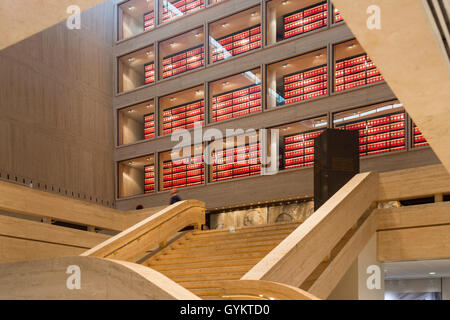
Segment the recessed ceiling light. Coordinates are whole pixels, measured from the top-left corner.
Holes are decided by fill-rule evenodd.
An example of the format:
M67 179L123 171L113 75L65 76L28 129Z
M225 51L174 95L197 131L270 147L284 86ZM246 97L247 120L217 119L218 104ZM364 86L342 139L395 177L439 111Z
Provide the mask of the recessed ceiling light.
M133 10L136 8L133 6L129 6L128 8L129 10Z
M149 55L151 54L151 51L147 51L146 54Z
M174 101L176 98L175 97L171 97L170 100L170 101Z
M129 113L133 112L133 109L129 109L128 111Z
M146 161L150 161L150 158L147 158Z
M194 35L197 37L201 36L200 35L200 33L198 32Z
M129 59L128 57L128 62L133 62L134 60L133 56L132 58L131 56Z
M170 46L174 46L176 44L174 42L170 42L169 44Z
M429 272L429 275L436 275L436 272Z
M222 23L222 27L226 27L227 25L227 23Z
M147 105L146 108L149 109L150 107L150 105Z
M289 2L286 0L285 0L281 3L284 5L285 5Z
M256 12L252 12L251 15L252 17L256 16L257 13Z
M131 165L134 163L131 161L130 160L128 164Z
M347 47L351 49L353 48L357 45L354 44L352 44Z
M322 54L318 54L314 57L319 58L323 55Z
M287 64L283 64L282 67L285 68L289 65Z
M227 81L223 82L222 85L224 85L224 86L229 84L229 82Z

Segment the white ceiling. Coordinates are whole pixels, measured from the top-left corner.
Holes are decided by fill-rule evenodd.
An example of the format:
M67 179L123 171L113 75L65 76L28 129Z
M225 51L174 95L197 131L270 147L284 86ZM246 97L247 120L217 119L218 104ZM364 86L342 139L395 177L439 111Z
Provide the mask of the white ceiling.
M420 279L433 278L450 277L450 259L443 259L441 260L429 260L411 261L391 262L383 263L384 268L385 272L385 280L400 279ZM430 274L431 271L437 274Z

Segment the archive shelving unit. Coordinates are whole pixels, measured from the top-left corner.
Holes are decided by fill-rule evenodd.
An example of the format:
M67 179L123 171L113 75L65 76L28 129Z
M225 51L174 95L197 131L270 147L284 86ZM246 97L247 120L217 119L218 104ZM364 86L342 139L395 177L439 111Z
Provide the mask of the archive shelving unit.
M162 166L163 173L162 180L162 190L168 190L174 188L180 188L197 185L204 184L205 179L204 176L204 158L202 154L198 154L193 156L179 159L163 161Z
M144 21L144 31L146 31L151 29L155 26L154 25L155 20L154 11L150 11L145 13L144 13L143 17Z
M188 71L196 69L204 65L204 45L203 44L196 46L168 56L164 57L162 61L163 67L162 72L163 70L162 77L164 79Z
M325 65L310 68L286 75L283 78L283 93L284 101L279 101L278 105L288 104L310 99L327 94L327 66Z
M335 84L336 86L335 91L341 91L385 80L384 79L375 65L365 53L358 55L337 60L335 66Z
M412 124L412 133L413 131L412 138L412 147L415 147L428 146L429 144L426 140L419 128L418 128L414 122Z
M144 134L145 140L151 139L155 137L155 117L154 113L152 113L144 115Z
M194 127L195 122L200 122L204 125L204 116L205 112L204 103L204 99L199 100L176 106L166 109L162 113L162 134L164 135L169 134L173 132L178 129L189 129Z
M218 122L261 111L262 109L262 84L253 84L248 86L240 88L217 95L214 95L212 99L212 122Z
M378 116L337 125L335 128L349 130L358 130L359 132L360 156L365 156L394 151L406 149L406 132L405 111Z
M145 166L144 167L144 191L146 194L155 192L155 169L154 165L147 165Z
M163 6L162 11L163 9L162 16L162 23L168 22L174 18L180 16L180 12L184 15L195 11L203 7L204 7L204 0L180 0L172 2L167 1L173 8L167 6Z
M235 56L261 47L262 42L261 41L262 36L261 29L261 25L260 24L241 30L223 37L216 39L212 46L212 61L215 62L223 60L229 57Z
M212 175L211 181L213 182L233 179L260 174L261 170L260 153L260 143L247 143L244 145L231 147L215 153L213 154Z
M155 63L153 62L151 62L144 65L145 84L150 84L155 82Z
M284 160L282 164L282 168L289 169L301 167L310 166L314 164L314 139L321 134L325 130L321 129L316 129L295 134L284 136L282 142L282 152Z
M318 4L315 4L290 13L283 15L283 38L288 39L297 35L312 31L323 27L327 25L327 2L325 1Z

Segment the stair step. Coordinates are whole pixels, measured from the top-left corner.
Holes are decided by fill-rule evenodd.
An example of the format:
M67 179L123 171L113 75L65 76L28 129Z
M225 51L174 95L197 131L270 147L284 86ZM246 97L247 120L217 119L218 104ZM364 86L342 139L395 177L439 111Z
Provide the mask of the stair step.
M208 274L186 275L173 275L169 277L174 281L178 283L183 282L184 284L192 282L212 281L227 280L238 280L247 272L232 272L221 274L219 274L212 276Z
M191 282L179 281L178 284L189 290L194 289L206 288L210 288L216 286L219 280L213 279L209 279L211 280L199 281L189 281Z
M252 226L239 227L235 228L235 232L238 233L256 232L264 230L272 230L276 229L280 230L286 228L294 228L299 226L302 222L288 222L286 223L268 224L264 225ZM211 234L230 233L229 229L216 229L212 230L195 230L192 234L194 235L207 236Z
M220 288L203 288L201 289L193 289L189 290L191 291L198 296L202 297L203 296L216 296L218 300L219 298L220 300L220 295L222 291L222 289Z
M212 261L233 260L248 259L255 258L261 259L267 254L265 250L262 252L254 252L235 254L230 255L228 254L213 256L207 255L195 257L174 257L166 255L162 255L155 259L150 260L143 263L141 263L145 265L155 263L153 264L166 265L184 263L207 262Z
M233 239L234 240L241 240L258 238L262 237L281 236L285 237L295 230L295 228L288 228L290 229L278 230L274 230L262 232L242 233L232 233L230 232L225 234L208 237L204 237L193 235L192 234L184 238L180 241L187 242L185 241L199 242L203 242L212 241L216 242L220 241Z
M190 241L180 241L174 244L171 248L175 250L183 248L192 248L194 251L196 248L211 247L219 248L231 246L247 246L253 244L271 243L280 242L287 237L284 234L283 235L264 237L260 237L253 239L230 239L219 241L200 241L196 242Z
M176 264L166 265L162 265L157 263L146 265L160 272L168 270L193 269L205 268L228 267L241 266L256 265L261 259L242 259L240 260L230 260L232 261L227 260L207 262L182 263Z
M204 251L216 251L224 249L231 249L248 248L248 249L256 247L265 247L270 246L274 247L281 242L283 238L277 239L279 240L258 241L243 243L242 242L226 244L226 243L217 244L213 246L207 246L207 245L195 247L191 247L182 245L171 247L171 251L176 251L186 249L193 252Z
M253 267L253 263L248 265L233 266L219 267L201 268L195 269L191 269L165 270L160 272L162 273L170 278L173 276L182 275L194 275L201 274L205 275L207 274L212 275L241 272L245 273ZM153 269L158 270L155 266Z
M163 257L166 259L174 259L186 257L193 258L197 257L214 256L223 256L236 254L265 252L266 253L270 252L276 245L270 244L265 245L249 247L235 248L229 248L220 250L216 250L213 248L204 248L195 250L168 250L158 257Z

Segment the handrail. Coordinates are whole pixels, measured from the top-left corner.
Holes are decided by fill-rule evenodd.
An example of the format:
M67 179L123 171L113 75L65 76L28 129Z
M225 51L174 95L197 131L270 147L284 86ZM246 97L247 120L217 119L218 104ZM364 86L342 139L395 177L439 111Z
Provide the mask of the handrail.
M79 256L72 256L49 259L0 264L0 299L54 299L59 300L98 299L125 300L129 299L162 300L201 300L197 296L157 271L140 265L128 262ZM76 272L76 269L69 270L69 266L78 267L81 277L79 290L68 290L66 285L68 276L67 271Z
M240 300L244 299L249 300L319 300L317 297L301 289L281 283L261 280L230 280L226 281L218 281L217 283L221 290L220 296L226 300Z
M320 208L248 272L240 280L267 280L286 284L297 287L301 286L321 263L332 251L344 237L351 228L356 225L366 212L371 210L373 203L377 201L378 195L378 173L362 173L355 176Z
M205 203L195 200L180 201L168 207L140 222L95 247L83 253L81 256L92 256L134 262L146 254L146 252L165 242L178 231L183 228L189 226L193 226L199 229L205 222Z

